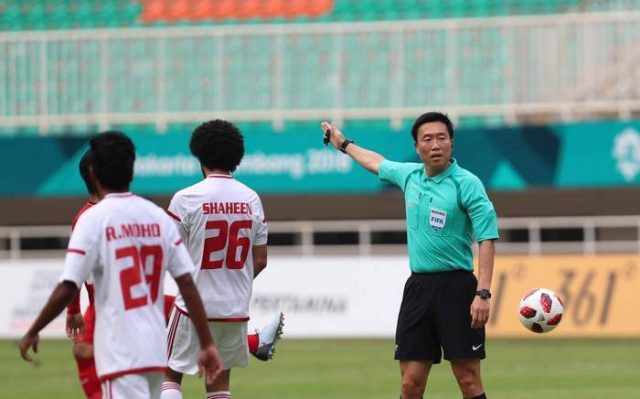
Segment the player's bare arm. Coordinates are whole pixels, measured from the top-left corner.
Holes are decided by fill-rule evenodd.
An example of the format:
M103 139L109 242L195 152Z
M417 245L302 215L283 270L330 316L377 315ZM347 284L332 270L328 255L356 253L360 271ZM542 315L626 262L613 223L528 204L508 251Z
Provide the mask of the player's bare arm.
M490 291L493 269L495 249L494 242L493 240L486 240L479 243L478 268L478 280L477 291L485 289ZM472 320L472 327L477 328L483 327L487 322L489 318L490 308L490 299L483 299L479 296L475 296L470 309Z
M19 343L20 353L21 357L25 360L31 362L32 360L28 353L29 348L33 348L34 353L37 353L38 349L39 332L60 314L74 297L78 291L78 287L73 282L67 281L63 281L57 285L40 313L27 332L22 338Z
M367 170L377 175L379 165L385 158L381 155L373 151L366 149L351 142L345 147L344 144L346 143L347 139L339 129L333 125L325 121L321 122L321 128L326 139L338 150L342 150L356 161L360 165Z
M258 276L267 266L267 245L252 246L252 251L254 270L254 278Z
M198 360L198 364L201 370L204 368L205 382L211 385L222 371L223 367L223 363L211 336L207 322L207 318L201 298L190 274L188 273L176 278L175 280L179 289L199 338L201 349Z

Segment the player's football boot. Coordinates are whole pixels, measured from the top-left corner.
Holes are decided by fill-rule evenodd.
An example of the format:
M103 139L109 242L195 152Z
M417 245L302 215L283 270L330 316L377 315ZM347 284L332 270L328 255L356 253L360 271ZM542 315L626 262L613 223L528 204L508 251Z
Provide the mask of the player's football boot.
M260 360L265 361L273 358L277 342L279 341L283 332L284 320L284 316L282 311L274 316L274 318L261 330L256 332L259 337L259 341L258 348L254 356Z

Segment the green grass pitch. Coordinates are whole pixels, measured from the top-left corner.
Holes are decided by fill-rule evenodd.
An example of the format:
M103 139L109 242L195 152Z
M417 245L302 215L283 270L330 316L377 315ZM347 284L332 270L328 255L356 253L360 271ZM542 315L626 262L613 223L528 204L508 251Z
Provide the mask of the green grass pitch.
M487 393L491 399L579 398L584 399L619 398L640 398L640 340L570 340L542 337L531 340L491 340L487 342L488 357L483 363L483 376ZM250 368L235 370L232 374L232 392L235 399L339 398L354 399L397 398L399 393L399 373L397 363L392 359L393 345L391 340L285 340L280 343L275 360L265 363L252 359ZM70 354L70 342L62 340L45 340L40 343L39 366L35 367L21 360L14 341L2 340L0 344L0 372L3 382L0 396L4 398L82 398L82 393L76 375L75 365ZM447 362L433 367L425 398L446 399L461 397ZM204 390L201 381L195 377L185 377L184 398L202 398Z

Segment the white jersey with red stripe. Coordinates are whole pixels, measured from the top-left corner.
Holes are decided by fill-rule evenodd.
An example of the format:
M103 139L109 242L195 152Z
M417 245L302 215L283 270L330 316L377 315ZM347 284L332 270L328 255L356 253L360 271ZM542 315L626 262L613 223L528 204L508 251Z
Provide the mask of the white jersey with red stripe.
M195 264L194 278L210 321L241 321L249 319L249 309L254 274L253 255L253 246L266 245L268 232L261 200L256 192L228 175L212 174L198 183L175 193L167 212L176 220L180 232ZM180 311L185 311L184 302L179 294L175 302Z
M163 292L165 271L169 271L174 278L193 272L193 263L173 222L162 209L147 200L128 193L116 193L108 195L79 218L71 237L61 280L74 282L79 288L91 272L94 278L96 319L94 340L97 371L99 377L104 380L127 374L157 371L163 371L166 366L166 341Z

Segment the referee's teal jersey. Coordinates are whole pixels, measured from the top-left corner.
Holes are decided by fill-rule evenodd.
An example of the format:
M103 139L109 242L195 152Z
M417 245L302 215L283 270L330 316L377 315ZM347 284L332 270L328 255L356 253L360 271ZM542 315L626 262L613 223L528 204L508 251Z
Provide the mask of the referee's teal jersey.
M472 242L498 239L497 218L493 205L489 199L482 183L478 177L460 166L452 159L451 165L441 173L432 177L428 177L423 163L401 163L384 160L379 166L378 175L382 179L398 185L404 191L406 213L408 252L411 271L419 273L449 271L458 269L473 271Z

